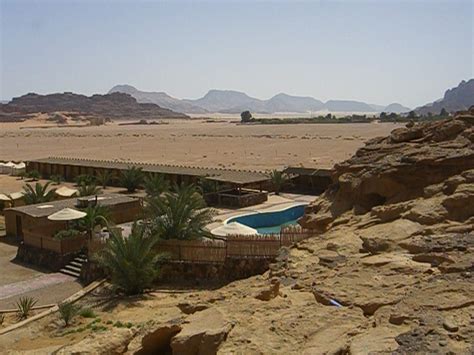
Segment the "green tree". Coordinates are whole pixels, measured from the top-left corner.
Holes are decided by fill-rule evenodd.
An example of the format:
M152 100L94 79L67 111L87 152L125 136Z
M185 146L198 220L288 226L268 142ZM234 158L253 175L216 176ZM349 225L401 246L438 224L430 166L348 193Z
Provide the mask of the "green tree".
M23 199L27 205L40 203L49 202L53 200L55 196L55 189L48 189L52 182L47 182L44 186L40 183L36 183L34 187L30 184L26 184L23 188Z
M128 295L141 294L146 289L151 287L158 274L158 270L157 263L162 256L156 252L154 247L158 239L146 235L142 226L134 224L131 234L126 238L117 233L113 232L106 245L96 256L96 260L106 271L110 276L112 284L119 290Z
M410 119L416 119L417 117L416 113L415 111L411 111L409 112L407 117Z
M111 182L112 176L111 172L107 170L102 170L104 171L99 172L96 177L97 182L101 185L103 189L106 189L106 186Z
M439 115L442 117L446 117L450 115L449 114L445 108L443 107L441 110Z
M135 192L138 187L143 183L144 179L144 175L142 169L142 168L133 167L129 167L128 169L122 171L120 178L121 186L125 187L129 193L131 193Z
M83 182L82 182L78 189L79 196L83 197L88 196L97 195L102 193L101 188L96 186L95 184L86 184Z
M276 195L279 195L281 190L289 181L289 179L287 175L277 170L274 170L270 172L270 179L274 189Z
M186 240L202 238L211 235L204 228L207 224L211 223L215 214L214 210L207 208L204 200L202 196L194 185L183 185L179 187L175 187L176 193L168 192L161 197L154 197L147 199L147 206L148 224L150 233L160 239L173 239Z
M89 206L83 211L86 212L86 216L79 220L78 219L77 225L79 229L87 232L90 240L92 238L94 230L97 226L106 226L108 223L108 219L110 214L109 210L106 206L98 205L93 206Z
M241 122L250 122L252 119L253 118L251 112L247 110L248 111L243 111L241 114Z
M146 176L144 180L144 184L145 190L148 196L159 196L163 193L169 191L170 187L170 185L169 181L165 178L163 174L150 174Z

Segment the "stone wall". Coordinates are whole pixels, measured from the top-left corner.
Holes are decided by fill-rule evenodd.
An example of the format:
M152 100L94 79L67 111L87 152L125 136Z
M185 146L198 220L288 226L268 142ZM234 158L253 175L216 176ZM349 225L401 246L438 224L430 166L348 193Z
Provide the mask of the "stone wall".
M31 246L21 243L18 248L16 258L15 256L15 261L38 266L45 268L52 271L59 271L63 266L67 264L75 258L76 254L61 255L56 252Z
M227 258L224 263L198 263L165 261L160 264L160 275L157 282L188 284L198 285L202 283L225 283L240 279L247 278L251 276L262 274L268 270L270 265L274 260L274 258ZM88 262L83 265L81 272L81 280L88 283L104 276L103 270L94 262Z

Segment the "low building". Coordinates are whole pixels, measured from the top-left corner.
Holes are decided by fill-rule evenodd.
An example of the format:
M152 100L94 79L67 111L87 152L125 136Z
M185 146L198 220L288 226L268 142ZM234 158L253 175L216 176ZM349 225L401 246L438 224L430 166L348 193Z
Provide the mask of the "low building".
M324 169L301 167L289 167L282 171L291 178L291 183L283 190L297 193L312 194L320 194L326 190L332 182L332 175L333 171L330 169Z
M9 208L4 210L6 232L7 236L15 236L26 242L26 239L30 241L35 238L48 237L53 237L56 232L66 228L66 222L51 221L46 217L65 208L81 208L85 207L89 204L97 204L108 207L110 219L113 223L121 223L133 221L138 217L142 210L140 200L123 195L117 194L107 194L105 195L93 196L60 200L45 203Z
M27 172L38 171L43 177L47 178L53 175L60 175L67 181L73 181L77 177L81 175L97 176L106 172L111 175L111 185L117 185L121 172L131 167L141 168L144 173L163 175L168 181L179 184L184 183L198 183L205 178L212 186L212 191L205 191L206 201L213 206L238 207L245 207L261 203L267 200L267 193L262 191L264 187L268 185L269 177L265 172L217 168L193 167L188 166L126 162L105 160L77 159L57 157L27 161L26 166Z

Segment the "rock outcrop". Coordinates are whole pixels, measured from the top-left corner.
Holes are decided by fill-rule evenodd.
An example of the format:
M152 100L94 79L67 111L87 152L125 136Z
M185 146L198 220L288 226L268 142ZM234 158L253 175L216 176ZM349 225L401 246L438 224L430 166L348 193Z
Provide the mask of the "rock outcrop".
M149 119L172 118L188 118L185 114L178 113L161 107L152 103L138 103L134 97L124 93L114 93L103 95L93 95L89 97L82 95L71 93L63 93L44 95L30 93L20 97L12 99L9 103L0 105L0 114L7 115L12 115L16 114L22 117L26 114L41 113L70 112L90 116L102 117L106 119L119 120L132 120Z
M364 214L371 210L375 213L393 213L392 219L400 218L402 211L396 212L394 208L403 209L405 205L400 203L432 194L437 196L436 204L420 206L408 212L410 219L437 222L432 218L462 220L472 214L472 208L466 210L472 203L472 195L468 190L472 188L472 172L474 168L474 110L470 113L460 114L449 120L421 123L408 128L400 128L393 131L390 136L371 140L350 159L336 166L333 178L334 184L325 194L309 207L306 215L302 221L303 226L324 231L339 217L350 210L357 214ZM382 206L389 206L386 210Z

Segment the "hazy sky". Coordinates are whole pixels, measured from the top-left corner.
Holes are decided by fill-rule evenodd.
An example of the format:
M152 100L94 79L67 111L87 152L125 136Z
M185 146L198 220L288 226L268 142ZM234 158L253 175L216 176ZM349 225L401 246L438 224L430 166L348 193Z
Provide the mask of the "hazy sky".
M192 1L43 1L1 0L1 78L0 98L7 99L30 92L45 93L71 91L87 94L107 92L113 85L127 83L143 90L163 91L180 98L198 98L212 88L240 90L259 98L267 98L279 92L312 96L321 99L352 99L381 104L397 102L413 107L441 97L445 90L473 76L473 0L382 1Z

